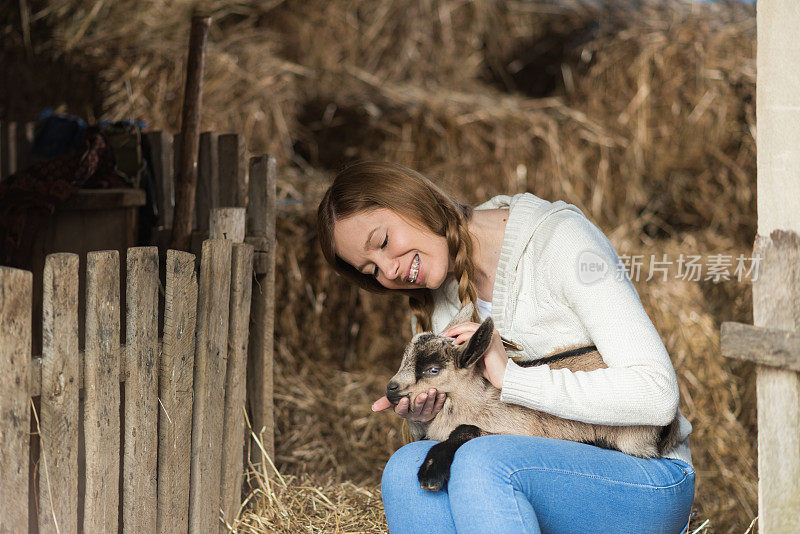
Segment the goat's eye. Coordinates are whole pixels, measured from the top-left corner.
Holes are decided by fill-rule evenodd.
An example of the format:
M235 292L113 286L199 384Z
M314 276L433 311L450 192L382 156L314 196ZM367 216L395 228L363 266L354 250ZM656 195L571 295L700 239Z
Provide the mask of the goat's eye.
M426 372L427 374L436 376L435 375L439 374L440 370L438 367L431 367L426 370Z

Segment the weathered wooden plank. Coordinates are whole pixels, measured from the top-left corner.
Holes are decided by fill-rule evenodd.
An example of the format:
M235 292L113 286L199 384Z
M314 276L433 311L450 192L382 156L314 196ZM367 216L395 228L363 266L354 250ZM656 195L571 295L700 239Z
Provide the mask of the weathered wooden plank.
M209 218L212 210L220 206L219 201L220 190L219 185L218 136L217 132L203 132L200 136L199 146L197 187L194 228L199 231L209 231Z
M724 356L789 370L800 371L800 332L782 331L733 322L724 322L721 326L721 351Z
M156 464L158 443L157 427L158 361L158 247L138 247L128 249L127 258L126 326L128 379L125 384L125 442L123 464L123 505L122 525L124 533L155 533L157 512Z
M156 131L144 133L150 149L153 166L153 173L157 186L157 202L158 214L157 225L161 228L171 228L172 224L174 204L174 185L173 162L172 135L164 131Z
M759 532L800 532L800 421L800 375L795 372L761 366L757 370L758 446L759 484ZM759 275L753 285L754 325L787 331L800 330L800 236L794 232L775 230L768 236L757 235L753 254L761 257Z
M39 532L78 533L78 483L79 370L81 359L79 354L78 307L79 259L77 254L49 254L45 261L43 281L43 355L41 359L41 383L40 430L41 450L39 472Z
M120 347L120 268L118 251L101 251L87 253L86 311L84 375L85 379L84 432L86 457L85 494L83 532L116 532L118 528L120 429L119 359Z
M187 450L191 445L193 377L197 299L198 290L195 272L195 256L182 251L168 250L166 264L166 282L163 345L160 369L159 394L162 404L159 416L158 507L158 532L162 534L184 533L188 531L190 472L190 455Z
M232 242L227 240L208 240L203 243L201 262L198 304L194 383L189 523L191 532L212 532L218 529L220 512L219 503L220 493L222 422L224 411L224 391L227 362L228 321L231 274Z
M255 288L252 299L250 337L247 376L247 386L249 403L253 416L254 431L261 436L263 446L270 456L274 458L273 372L274 292L275 260L276 171L276 162L273 156L267 155L250 159L248 212L247 213L248 243L257 244L254 254ZM254 462L261 459L256 446L252 447Z
M219 159L219 206L246 207L248 194L246 168L246 150L244 136L235 133L219 135L218 141Z
M228 357L226 377L222 451L222 478L220 498L220 504L225 522L232 524L241 504L243 469L243 451L245 431L244 406L246 395L246 366L252 286L252 271L253 247L238 243L233 245L228 340ZM220 524L220 533L225 534L229 531L225 525Z
M32 276L30 272L0 266L0 415L0 501L2 508L0 515L0 532L28 532L29 449L30 406L26 380L29 370L31 343L31 314Z
M227 239L236 243L240 243L244 242L245 232L246 208L236 207L228 207L226 208L216 208L211 211L209 227L209 237L212 239Z

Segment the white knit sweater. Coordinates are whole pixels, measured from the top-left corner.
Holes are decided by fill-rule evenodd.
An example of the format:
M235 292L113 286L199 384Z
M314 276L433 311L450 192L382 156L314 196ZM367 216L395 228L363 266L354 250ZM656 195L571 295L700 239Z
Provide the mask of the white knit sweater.
M631 281L617 271L620 264L619 256L607 237L573 205L560 201L551 203L527 193L511 197L498 195L475 209L509 208L509 212L492 295L492 317L499 333L522 347L522 352L508 353L530 362L571 346L596 345L608 368L574 373L566 369L550 370L548 366L522 367L509 360L503 380L501 400L543 411L565 418L606 425L665 425L671 422L678 405L679 393L676 375L665 346L647 314ZM434 294L433 330L437 332L444 328L460 307L455 280L450 277ZM688 437L692 425L680 414L680 442L664 456L692 463ZM607 266L605 276L578 268L588 263Z

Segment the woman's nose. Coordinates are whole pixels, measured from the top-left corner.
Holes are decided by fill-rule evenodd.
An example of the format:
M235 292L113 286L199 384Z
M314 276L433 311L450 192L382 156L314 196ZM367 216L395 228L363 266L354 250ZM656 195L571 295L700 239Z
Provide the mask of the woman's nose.
M386 278L390 280L394 280L398 276L399 272L399 262L395 259L386 258L379 264L379 268Z

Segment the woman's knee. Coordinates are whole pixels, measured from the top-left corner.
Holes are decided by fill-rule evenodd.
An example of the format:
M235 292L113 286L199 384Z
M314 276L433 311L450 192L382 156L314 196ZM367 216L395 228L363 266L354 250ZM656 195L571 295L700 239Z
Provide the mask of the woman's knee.
M503 474L496 460L498 449L498 443L494 436L486 436L468 441L457 450L451 467L449 487L462 485L467 488L474 487L476 482L482 484Z
M384 468L381 483L381 488L383 496L394 491L406 493L410 487L419 487L417 472L429 450L436 442L425 440L410 443L397 450L390 458Z

